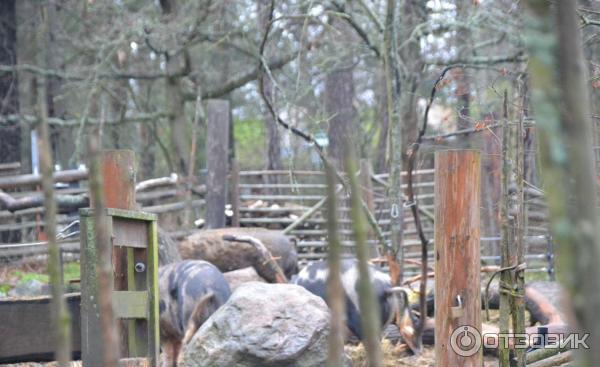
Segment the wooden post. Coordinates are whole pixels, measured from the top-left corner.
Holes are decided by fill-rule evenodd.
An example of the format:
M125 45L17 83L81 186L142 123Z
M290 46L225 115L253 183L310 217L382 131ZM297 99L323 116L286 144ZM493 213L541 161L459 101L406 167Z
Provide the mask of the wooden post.
M436 366L442 367L451 366L469 366L480 367L483 362L482 347L471 352L470 341L476 347L478 342L481 347L481 339L478 334L481 329L480 269L480 153L472 150L449 150L436 152L435 162L435 274L444 274L435 278L435 344ZM459 346L458 354L452 344ZM459 327L461 332L455 332Z
M100 164L102 171L102 187L106 210L96 206L92 209L80 209L81 227L81 278L82 296L81 300L82 359L85 366L105 366L100 327L101 320L98 312L99 286L98 281L99 265L97 260L101 255L99 246L94 212L101 211L106 218L106 233L110 239L109 253L111 262L108 269L110 298L115 317L119 319L117 330L119 336L120 356L126 358L145 357L147 366L157 366L159 349L158 322L158 256L156 215L135 211L135 155L133 151L120 150L103 152Z
M135 171L136 167L135 154L133 150L109 150L102 151L100 160L101 166L103 190L106 208L115 208L129 210L136 209L135 192L136 175ZM120 290L127 289L127 249L124 247L112 247L112 260L114 284L115 289ZM121 341L119 343L121 356L126 356L129 348L127 341L124 337L128 334L128 328L127 323L123 320L117 320L117 333L120 337Z
M231 177L230 200L233 214L232 215L232 227L239 227L240 225L240 190L239 186L240 182L240 171L238 162L234 159L232 162L231 173Z
M136 210L135 190L136 172L135 152L128 150L112 150L102 152L101 165L105 203L106 208L113 208L131 210Z
M206 200L206 228L221 228L225 226L225 209L227 190L228 158L230 114L229 107L229 102L225 100L208 100L207 105L207 151L206 155L207 159L207 180L206 185L207 189Z

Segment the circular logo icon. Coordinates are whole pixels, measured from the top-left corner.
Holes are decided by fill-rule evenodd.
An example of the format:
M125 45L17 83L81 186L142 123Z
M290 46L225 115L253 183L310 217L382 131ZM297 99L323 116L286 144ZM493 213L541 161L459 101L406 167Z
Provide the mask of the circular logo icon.
M450 339L450 345L453 351L457 354L464 357L469 357L475 355L480 349L482 344L481 335L479 331L475 328L471 326L460 326L451 334Z

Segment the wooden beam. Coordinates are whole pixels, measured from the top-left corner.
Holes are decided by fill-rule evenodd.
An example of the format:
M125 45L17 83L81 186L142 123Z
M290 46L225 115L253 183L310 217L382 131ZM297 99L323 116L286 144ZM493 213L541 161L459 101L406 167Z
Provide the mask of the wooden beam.
M207 163L206 167L208 172L206 184L207 188L206 201L206 228L221 228L225 226L225 209L227 194L228 154L230 115L229 102L225 100L209 100L207 103L207 152L206 150Z
M231 182L230 197L230 201L232 208L233 215L232 216L232 227L240 227L240 209L241 205L240 198L240 171L239 164L237 160L233 160L231 170Z
M451 336L458 327L469 326L481 331L480 261L480 153L472 150L449 150L436 152L435 161L435 273L445 275L435 278L435 344L436 366L440 367L453 366L469 366L478 367L483 364L483 356L481 347L471 356L461 356L451 348Z

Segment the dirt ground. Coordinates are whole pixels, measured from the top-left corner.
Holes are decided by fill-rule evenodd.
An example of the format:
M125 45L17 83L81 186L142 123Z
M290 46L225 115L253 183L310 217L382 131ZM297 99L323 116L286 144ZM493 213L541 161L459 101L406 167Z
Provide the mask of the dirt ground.
M382 343L382 349L384 361L384 367L427 367L435 365L435 361L434 348L430 346L425 347L419 356L412 355L405 351L399 351L392 343L385 339ZM346 351L351 358L354 367L368 367L366 359L365 351L362 344L355 346L345 346ZM494 367L498 366L497 358L489 356L484 356L484 367Z

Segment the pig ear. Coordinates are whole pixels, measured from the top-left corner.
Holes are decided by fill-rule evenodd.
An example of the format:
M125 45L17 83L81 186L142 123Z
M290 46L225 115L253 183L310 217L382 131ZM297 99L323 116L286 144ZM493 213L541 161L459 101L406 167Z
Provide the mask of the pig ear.
M183 340L182 339L182 344L187 344L191 339L200 326L204 323L208 317L214 310L207 309L210 305L214 298L214 293L211 291L204 295L197 303L188 321Z

